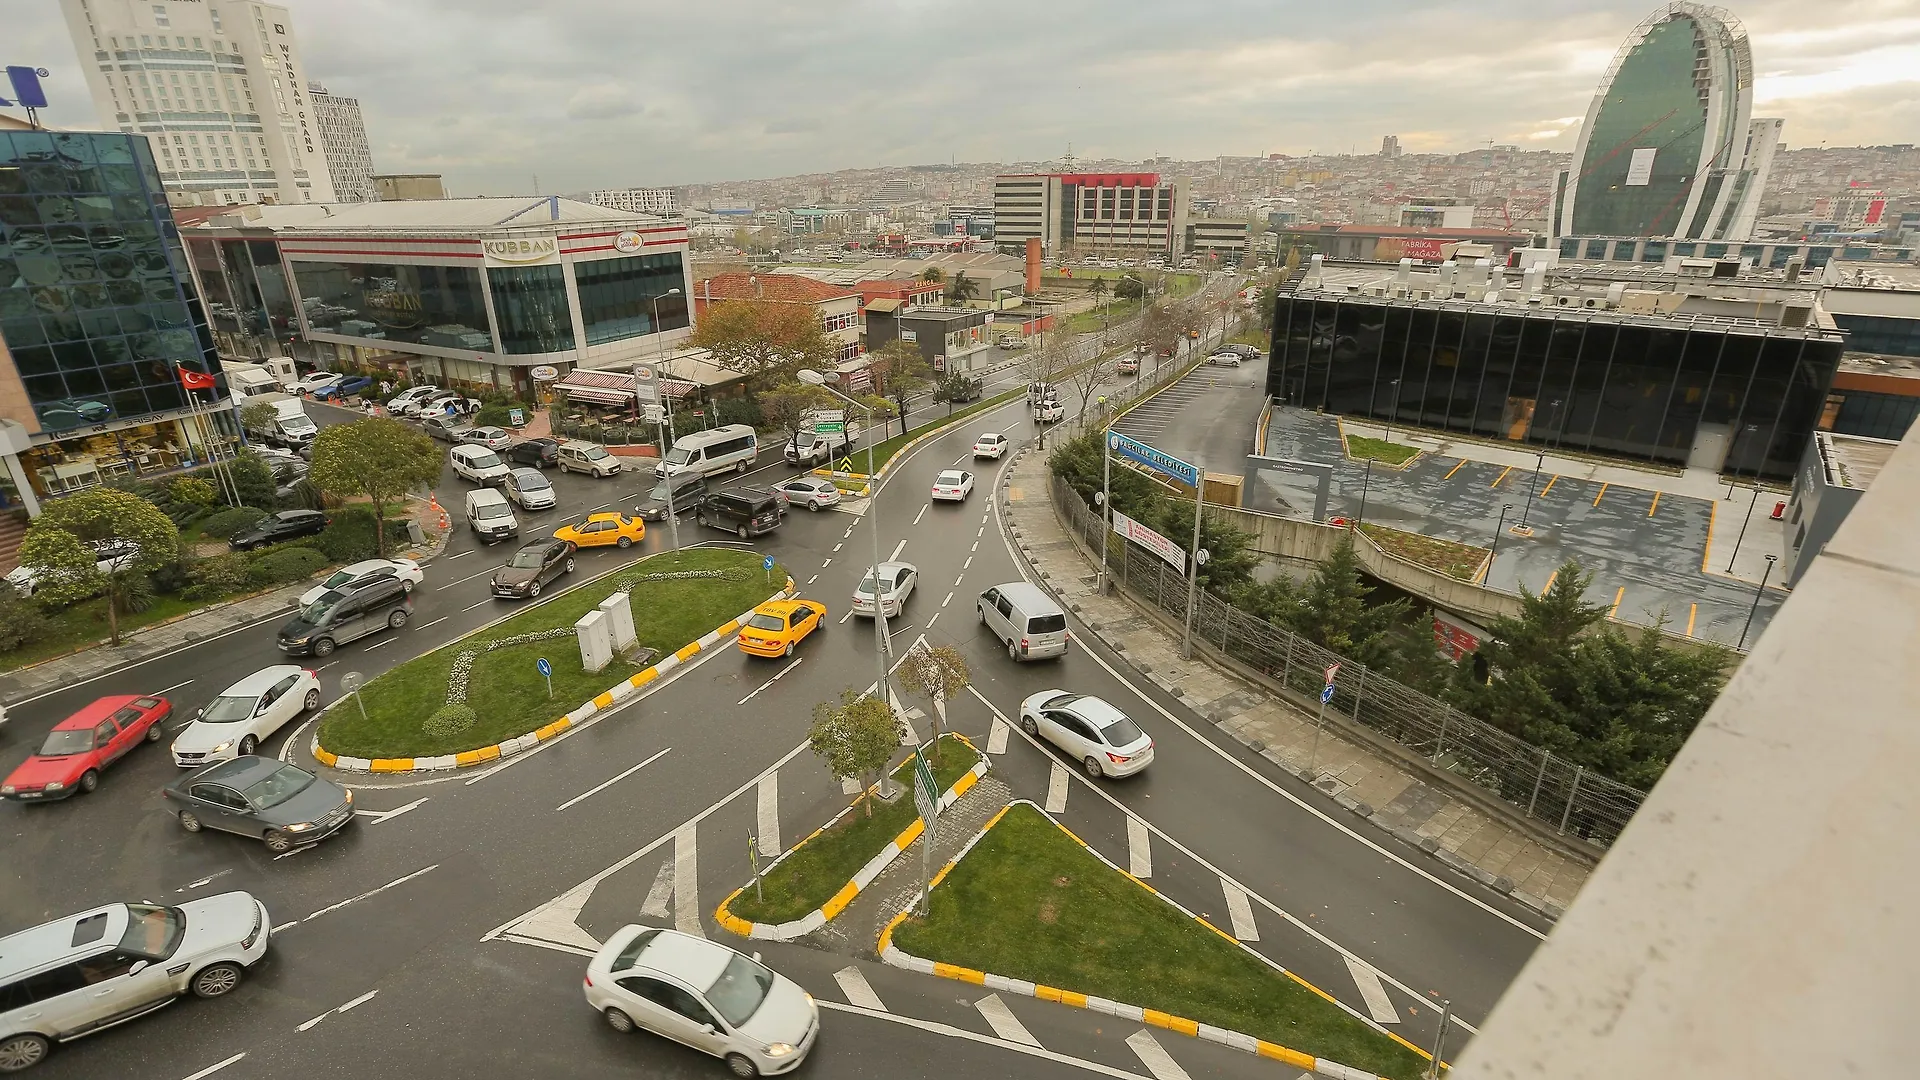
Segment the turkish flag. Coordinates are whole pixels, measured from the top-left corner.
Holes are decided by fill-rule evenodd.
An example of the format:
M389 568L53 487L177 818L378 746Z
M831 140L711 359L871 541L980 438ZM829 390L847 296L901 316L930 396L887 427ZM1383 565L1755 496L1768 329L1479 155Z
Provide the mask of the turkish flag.
M188 369L183 366L177 366L178 375L183 386L186 390L211 389L215 387L216 381L214 376Z

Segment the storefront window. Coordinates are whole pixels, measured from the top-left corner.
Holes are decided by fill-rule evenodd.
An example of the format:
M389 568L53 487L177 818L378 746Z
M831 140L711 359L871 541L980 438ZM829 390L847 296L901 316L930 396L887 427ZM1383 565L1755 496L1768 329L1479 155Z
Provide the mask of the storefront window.
M470 352L495 352L486 316L478 269L462 266L297 261L292 264L298 293L312 331L354 338L409 343Z
M654 333L654 308L658 307L659 331L690 326L685 295L667 296L670 290L684 287L684 271L680 252L592 261L574 264L587 345L594 345Z
M504 353L513 354L538 354L568 351L574 349L574 335L566 296L564 267L557 265L490 268L486 271Z

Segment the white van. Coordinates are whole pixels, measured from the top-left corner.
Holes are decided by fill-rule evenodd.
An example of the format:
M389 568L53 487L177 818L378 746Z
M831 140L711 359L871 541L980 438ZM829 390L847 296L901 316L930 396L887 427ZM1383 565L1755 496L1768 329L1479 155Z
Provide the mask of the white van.
M977 606L981 622L1005 645L1010 658L1016 661L1062 656L1067 652L1069 639L1065 613L1055 601L1035 585L1025 582L1014 582L990 587L980 595Z
M753 467L758 451L754 429L747 425L729 425L681 437L654 471L657 477L686 472L695 472L706 477L729 471L747 472Z
M519 523L508 500L498 491L488 486L467 492L465 499L465 515L471 529L485 544L514 537L519 534Z
M495 452L479 445L455 445L450 452L450 459L455 474L472 483L494 486L502 485L511 471Z

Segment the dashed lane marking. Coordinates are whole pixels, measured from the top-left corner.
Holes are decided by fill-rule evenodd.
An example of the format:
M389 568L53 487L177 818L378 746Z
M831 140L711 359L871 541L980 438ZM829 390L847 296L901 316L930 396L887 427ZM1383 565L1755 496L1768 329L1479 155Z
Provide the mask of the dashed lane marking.
M495 600L491 596L479 602L462 609L462 613L469 612L481 607L495 603Z
M1371 1017L1377 1024L1400 1023L1400 1017L1385 989L1378 973L1374 969L1350 955L1342 956Z
M185 1080L202 1080L239 1061L247 1056L246 1051L231 1056L206 1068L189 1075Z
M907 544L907 540L903 538L898 543L887 561L891 562L898 561L901 554Z
M912 523L913 526L917 526L924 516L930 506L930 503L924 505L916 516Z
M310 921L324 915L403 884L437 869L438 864L433 864L363 893L312 912L301 921Z
M834 978L850 1004L880 1012L887 1012L886 1008L857 966L850 965L834 973Z
M1048 791L1045 808L1049 814L1058 814L1064 812L1066 805L1070 778L1067 770L1057 761L1052 761L1051 766Z
M660 758L670 751L670 747L661 750L644 760L630 767L619 774L556 807L556 812L565 810L577 804L624 779Z
M819 575L817 573L809 578L805 584L809 586L813 584L818 579Z
M762 778L757 789L756 841L760 855L764 857L777 857L783 849L780 834L778 806L778 773L770 773Z
M440 623L446 621L451 617L444 616L428 623L419 625L414 628L418 631L427 629Z
M943 609L947 607L955 594L954 591L950 591L943 600L941 606Z
M675 928L683 933L704 937L698 895L697 846L697 827L690 821L674 833L674 912Z
M1246 892L1234 883L1223 878L1222 886L1229 913L1233 933L1235 938L1242 941L1259 941L1257 925Z
M1146 878L1152 875L1150 834L1145 825L1139 818L1129 815L1127 822L1129 872L1136 878Z
M1158 1041L1145 1028L1124 1040L1156 1080L1190 1080L1189 1074L1178 1064Z
M1004 1040L1024 1045L1037 1047L1041 1045L1012 1013L997 994L990 994L974 1004L976 1008L998 1037Z

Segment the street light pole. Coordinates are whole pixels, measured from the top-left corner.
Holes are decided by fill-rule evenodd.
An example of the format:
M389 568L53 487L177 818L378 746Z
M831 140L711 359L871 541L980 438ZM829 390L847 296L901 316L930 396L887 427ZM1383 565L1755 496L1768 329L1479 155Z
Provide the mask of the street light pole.
M1524 528L1529 526L1530 513L1531 505L1534 499L1538 478L1542 468L1544 459L1544 451L1537 451L1536 467L1530 486L1528 499L1519 525Z
M1511 504L1502 504L1500 516L1493 536L1485 574L1482 579L1483 584L1490 582L1491 572L1494 560L1497 556L1497 550L1500 537L1504 529L1504 522L1511 509Z
M1760 489L1756 481L1753 490L1753 496L1750 502L1749 513L1743 521L1741 529L1727 567L1728 572L1731 573L1746 531L1757 503L1758 496Z
M1777 555L1769 554L1765 556L1767 564L1760 582L1756 589L1754 598L1736 650L1742 650L1760 601L1773 566L1777 559Z
M1364 524L1364 515L1366 507L1368 491L1370 486L1370 476L1373 459L1369 458L1366 463L1365 474L1363 480L1363 490L1356 527Z
M659 395L661 400L656 406L661 410L657 415L658 447L662 470L666 469L666 455L668 450L667 427L667 404L670 396L662 385ZM680 544L677 528L678 518L673 495L673 478L669 472L664 478L666 489L666 510L671 545L674 550L679 550ZM651 298L650 305L653 317L652 328L655 336L656 356L656 375L663 366L664 354L657 305L661 297L680 295L681 289L675 288L662 295ZM639 379L636 372L636 403L638 404Z
M1390 401L1385 422L1385 441L1391 444L1391 420L1397 408L1398 395L1397 388L1401 380L1397 378L1390 381Z

